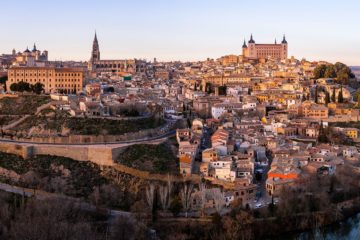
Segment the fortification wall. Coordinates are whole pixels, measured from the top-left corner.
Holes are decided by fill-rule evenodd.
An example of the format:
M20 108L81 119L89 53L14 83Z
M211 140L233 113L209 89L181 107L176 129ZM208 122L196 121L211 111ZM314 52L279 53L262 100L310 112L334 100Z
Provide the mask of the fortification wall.
M26 159L35 155L49 155L65 157L71 158L78 161L90 161L100 165L113 166L113 148L106 146L94 146L90 145L80 146L53 145L43 145L39 144L35 145L28 144L6 143L0 142L0 152L15 154L21 156Z
M31 157L33 153L33 149L32 146L28 146L14 143L1 143L0 146L0 151L2 152L15 154L21 156L26 159L26 158Z

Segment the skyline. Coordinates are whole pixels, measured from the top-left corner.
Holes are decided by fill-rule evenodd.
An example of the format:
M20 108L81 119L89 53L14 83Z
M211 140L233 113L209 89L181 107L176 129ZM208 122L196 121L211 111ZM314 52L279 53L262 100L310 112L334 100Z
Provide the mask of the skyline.
M241 48L244 38L248 41L251 33L257 43L273 43L276 39L280 42L284 33L289 43L289 56L294 56L299 59L305 58L311 61L325 60L331 62L340 61L350 65L360 65L360 48L357 43L360 42L360 34L356 32L357 9L360 9L360 3L348 0L340 5L334 1L319 1L315 3L308 0L297 3L282 1L271 3L260 1L254 3L229 0L220 2L200 0L194 3L188 0L167 2L163 0L149 2L140 0L130 2L109 0L100 2L80 0L74 3L68 0L59 2L31 1L4 2L3 12L0 18L5 23L3 31L8 33L6 38L1 39L0 53L10 53L14 47L17 51L23 51L35 43L40 50L48 50L50 60L64 60L89 61L92 41L96 30L99 42L102 59L120 59L135 58L151 60L156 57L159 61L181 60L186 61L194 61L215 58L230 54L241 54ZM16 20L10 20L15 10Z

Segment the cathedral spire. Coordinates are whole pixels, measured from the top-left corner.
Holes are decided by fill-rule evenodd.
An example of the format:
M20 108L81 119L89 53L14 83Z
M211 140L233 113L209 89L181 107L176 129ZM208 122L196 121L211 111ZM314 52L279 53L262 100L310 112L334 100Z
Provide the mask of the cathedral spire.
M100 54L98 41L97 36L96 30L95 29L95 34L93 42L91 57L91 61L96 61L100 60Z
M98 42L97 38L97 34L95 29L94 44L96 42L97 43Z
M283 37L282 44L287 44L286 38L284 33Z

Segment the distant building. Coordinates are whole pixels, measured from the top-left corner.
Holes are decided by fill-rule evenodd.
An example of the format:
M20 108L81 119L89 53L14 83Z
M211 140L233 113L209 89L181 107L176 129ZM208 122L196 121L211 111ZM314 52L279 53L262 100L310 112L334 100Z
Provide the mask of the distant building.
M249 41L248 42L248 46L245 41L245 39L242 48L243 56L249 59L264 59L268 58L277 59L287 59L288 55L288 44L284 35L282 42L278 44L275 39L275 44L256 44L254 40L252 34Z
M82 91L84 79L84 73L83 69L79 68L66 68L44 67L11 67L8 71L8 80L6 83L7 87L10 91L11 84L21 82L21 81L26 82L30 84L34 84L38 82L42 83L44 86L45 93L76 93Z
M43 52L37 49L36 45L34 44L33 48L30 52L29 48L26 48L26 50L22 52L18 52L17 53L15 49L13 49L11 54L4 54L0 57L2 65L3 64L8 66L9 68L11 65L18 66L25 66L29 67L40 66L44 66L48 64L48 51L44 50Z
M88 69L94 73L99 74L119 75L120 76L126 75L134 73L138 70L139 71L144 68L144 62L139 60L132 59L124 60L100 60L100 50L96 32L95 34L90 60L88 64Z

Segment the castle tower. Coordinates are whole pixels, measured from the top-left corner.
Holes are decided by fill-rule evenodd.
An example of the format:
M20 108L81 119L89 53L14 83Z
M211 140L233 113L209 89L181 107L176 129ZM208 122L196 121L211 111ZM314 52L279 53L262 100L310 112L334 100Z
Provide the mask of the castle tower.
M281 59L287 59L288 57L288 44L285 37L285 35L284 33L283 39L281 43Z
M245 39L244 40L242 48L242 54L245 58L247 55L247 51L248 47L247 47Z
M90 61L92 62L100 60L100 55L99 46L97 38L97 35L95 31L95 36L93 41L92 52Z
M252 33L250 39L248 42L248 57L251 58L255 58L257 57L256 50L255 42L253 38L253 37Z

